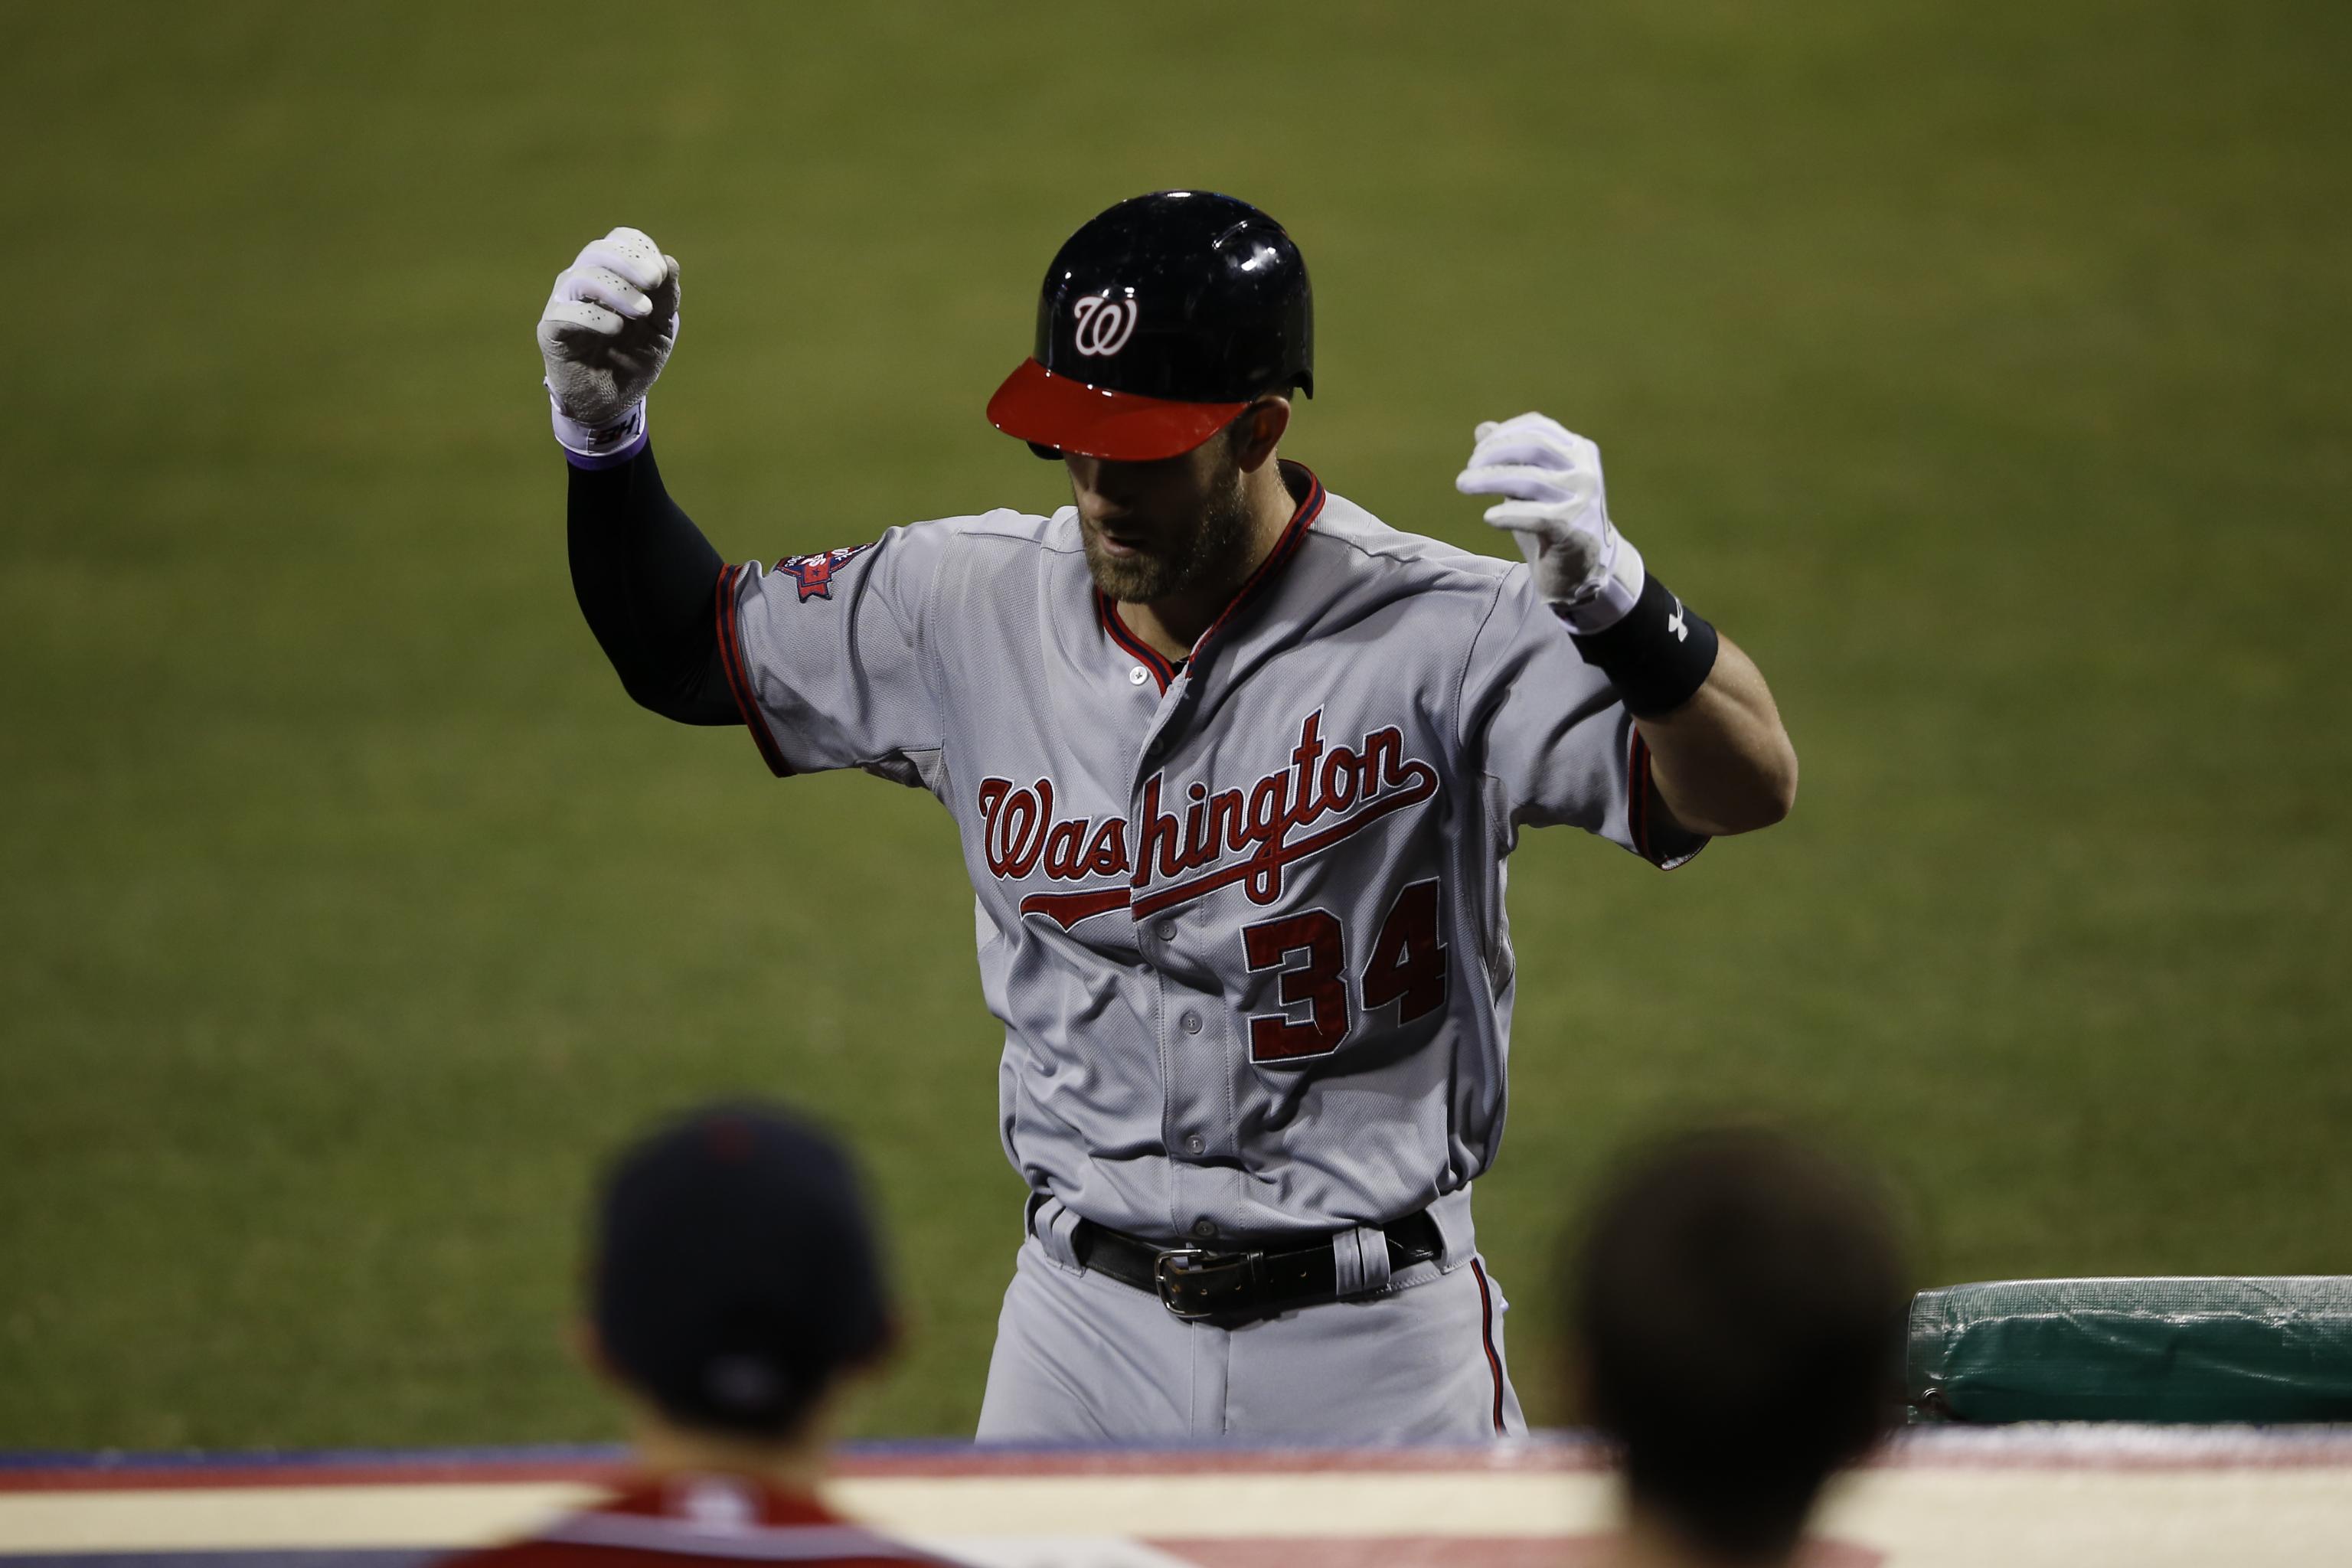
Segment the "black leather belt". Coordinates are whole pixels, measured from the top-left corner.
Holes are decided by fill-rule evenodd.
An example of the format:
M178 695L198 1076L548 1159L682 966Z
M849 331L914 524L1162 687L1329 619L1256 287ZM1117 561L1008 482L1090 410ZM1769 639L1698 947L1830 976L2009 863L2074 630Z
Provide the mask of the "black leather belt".
M1233 1249L1162 1245L1079 1220L1071 1232L1072 1251L1082 1267L1159 1297L1169 1312L1187 1321L1255 1318L1289 1308L1339 1300L1331 1238L1279 1247ZM1436 1223L1425 1209L1383 1226L1391 1270L1442 1257L1444 1244Z

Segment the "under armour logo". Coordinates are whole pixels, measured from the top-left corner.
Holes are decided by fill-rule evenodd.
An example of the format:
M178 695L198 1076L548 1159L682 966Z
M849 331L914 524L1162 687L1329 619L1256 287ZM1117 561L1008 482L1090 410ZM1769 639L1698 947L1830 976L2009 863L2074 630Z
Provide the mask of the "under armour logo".
M1116 354L1128 342L1138 321L1139 305L1133 299L1113 300L1104 296L1091 296L1076 300L1073 309L1077 321L1073 340L1078 354L1089 356L1108 356Z
M1682 605L1677 598L1673 612L1667 619L1666 627L1674 635L1677 641L1686 641L1687 630L1684 618Z

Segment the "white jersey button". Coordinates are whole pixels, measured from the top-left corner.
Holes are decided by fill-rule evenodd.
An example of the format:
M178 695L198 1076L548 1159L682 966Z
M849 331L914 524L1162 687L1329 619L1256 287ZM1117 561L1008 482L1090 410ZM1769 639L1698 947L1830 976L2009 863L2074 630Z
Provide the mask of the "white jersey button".
M1206 1238L1215 1235L1215 1226L1207 1217L1196 1221L1192 1227L1192 1234L1197 1237Z
M1202 1154L1205 1149L1205 1142L1200 1135L1192 1135L1186 1141L1185 1146L1189 1153L1196 1155Z
M1149 673L1144 667L1138 665L1131 668L1129 678L1130 684L1140 687L1149 679Z
M1181 1025L1184 1032L1190 1035L1197 1035L1202 1030L1202 1020L1197 1013L1188 1011L1181 1016Z
M1171 920L1162 920L1156 924L1153 934L1160 941L1172 941L1177 933L1176 922Z

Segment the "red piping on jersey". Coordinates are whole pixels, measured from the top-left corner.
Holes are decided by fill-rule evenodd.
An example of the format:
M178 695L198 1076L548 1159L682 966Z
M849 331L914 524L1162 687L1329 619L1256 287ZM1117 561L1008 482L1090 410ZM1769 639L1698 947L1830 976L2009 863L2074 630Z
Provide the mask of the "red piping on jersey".
M1104 628L1118 647L1140 661L1154 679L1160 690L1164 693L1174 674L1174 666L1128 628L1119 616L1117 604L1097 588L1095 595L1098 616Z
M1498 1436L1506 1435L1505 1414L1505 1382L1503 1369L1494 1341L1494 1316L1492 1297L1488 1282L1479 1261L1474 1258L1470 1262L1480 1291L1482 1305L1482 1340L1484 1351L1493 1376L1494 1391L1492 1415L1495 1432Z
M1672 867L1664 866L1653 845L1658 807L1664 804L1655 789L1653 752L1637 726L1629 752L1627 781L1629 837L1637 853L1653 866L1671 870L1689 862L1710 840L1703 836L1697 838L1697 847Z
M774 777L789 776L793 771L784 760L761 714L744 670L738 632L738 605L735 587L742 568L731 564L724 567L717 582L715 610L717 639L723 671L742 720Z
M1323 506L1328 494L1318 477L1302 464L1292 464L1307 476L1307 494L1298 501L1276 544L1194 644L1192 653L1196 659L1227 621L1269 581L1275 574L1294 553ZM1116 603L1098 589L1094 594L1100 623L1118 646L1141 661L1163 693L1176 672L1173 665L1126 627Z
M1234 615L1256 594L1292 556L1322 508L1327 494L1318 477L1302 464L1296 465L1307 479L1308 493L1298 502L1276 545L1194 645L1193 653L1196 659Z

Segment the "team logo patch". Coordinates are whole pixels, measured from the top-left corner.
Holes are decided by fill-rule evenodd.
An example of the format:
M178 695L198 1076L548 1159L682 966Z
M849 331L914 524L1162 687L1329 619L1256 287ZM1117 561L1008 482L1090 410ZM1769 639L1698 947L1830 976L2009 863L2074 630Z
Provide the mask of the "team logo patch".
M825 552L784 558L777 563L774 571L793 578L798 585L798 597L803 603L813 597L829 598L833 574L854 557L874 546L869 542Z
M1134 299L1115 300L1103 296L1091 296L1076 300L1073 309L1076 321L1073 343L1080 355L1106 357L1115 355L1127 343L1138 322L1139 304Z

